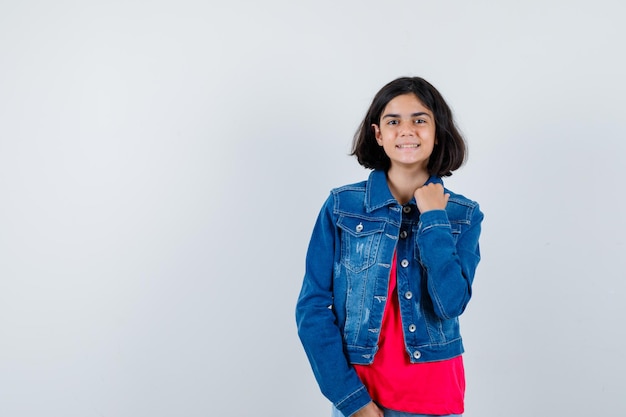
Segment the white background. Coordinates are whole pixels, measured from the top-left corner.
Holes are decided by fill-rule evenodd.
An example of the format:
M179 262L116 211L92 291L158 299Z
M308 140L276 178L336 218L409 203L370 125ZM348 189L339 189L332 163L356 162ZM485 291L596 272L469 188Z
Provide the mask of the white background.
M396 1L132 1L0 1L0 415L10 417L327 416L330 408L318 389L295 332L294 308L302 278L306 246L317 213L330 188L366 178L367 174L349 154L352 136L376 91L397 76L418 75L432 82L449 102L470 145L469 163L446 182L448 187L480 202L486 217L481 241L483 258L477 274L472 302L461 320L467 352L467 417L619 415L625 409L626 285L624 190L626 144L624 30L625 6L619 1Z

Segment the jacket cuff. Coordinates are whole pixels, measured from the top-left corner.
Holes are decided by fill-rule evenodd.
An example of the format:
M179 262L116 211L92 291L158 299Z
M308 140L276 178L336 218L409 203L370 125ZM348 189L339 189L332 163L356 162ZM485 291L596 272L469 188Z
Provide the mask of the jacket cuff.
M365 387L361 387L361 388L342 400L338 402L335 406L345 417L348 417L355 413L362 408L372 401Z
M419 223L418 228L419 232L424 232L429 229L433 227L444 227L451 228L447 213L445 210L431 210L420 214Z

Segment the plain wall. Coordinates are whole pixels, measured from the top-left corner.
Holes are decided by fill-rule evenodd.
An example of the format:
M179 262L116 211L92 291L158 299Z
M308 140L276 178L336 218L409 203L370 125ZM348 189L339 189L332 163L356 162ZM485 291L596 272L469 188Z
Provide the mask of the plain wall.
M305 252L316 215L331 188L366 178L368 173L349 154L353 134L376 91L397 76L418 75L430 80L448 100L470 145L469 163L446 181L448 187L480 202L485 218L474 297L462 319L467 373L467 417L496 417L617 415L626 407L625 240L624 190L626 141L625 111L624 4L618 1L433 2L321 1L13 1L0 1L0 415L10 417L327 416L331 406L320 394L298 339L293 314L303 274Z

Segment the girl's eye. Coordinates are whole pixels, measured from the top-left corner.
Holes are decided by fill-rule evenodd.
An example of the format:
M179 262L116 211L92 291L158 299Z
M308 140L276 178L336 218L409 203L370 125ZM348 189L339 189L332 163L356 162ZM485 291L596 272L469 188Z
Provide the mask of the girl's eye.
M416 124L420 124L425 123L427 122L423 119L417 119L413 122Z
M387 123L387 125L397 125L398 123L398 121L396 120L389 120Z

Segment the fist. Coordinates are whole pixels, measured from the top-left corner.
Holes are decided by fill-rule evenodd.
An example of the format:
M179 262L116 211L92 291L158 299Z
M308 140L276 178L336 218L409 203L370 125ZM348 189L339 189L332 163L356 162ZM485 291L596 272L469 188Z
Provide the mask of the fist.
M417 206L421 214L422 213L432 210L445 210L449 197L449 194L445 193L442 185L437 183L431 183L418 188L414 193Z

